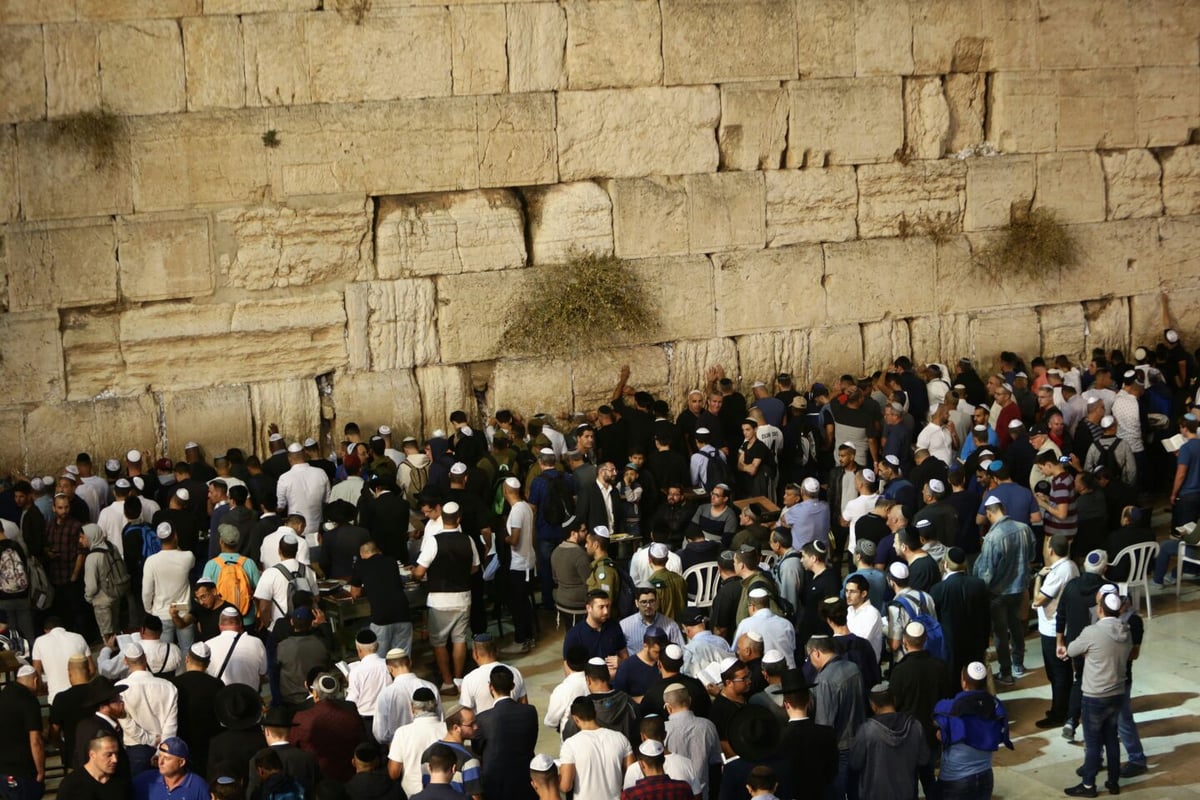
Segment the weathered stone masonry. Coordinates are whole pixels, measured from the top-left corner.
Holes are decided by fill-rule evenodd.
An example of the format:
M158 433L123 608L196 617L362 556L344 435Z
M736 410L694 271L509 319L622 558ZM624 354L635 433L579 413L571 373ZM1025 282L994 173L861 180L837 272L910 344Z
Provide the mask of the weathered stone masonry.
M678 400L715 361L751 380L788 368L804 380L876 368L896 352L939 361L967 354L991 361L1000 347L1077 356L1096 345L1128 347L1159 336L1159 290L1168 288L1179 326L1194 347L1200 325L1200 3L1167 0L372 0L291 0L8 0L0 8L0 303L0 466L55 467L83 446L102 456L135 444L178 457L187 438L217 449L264 439L267 420L298 436L349 420L428 432L481 393L491 407L558 410L564 397L585 408L609 392L618 364L631 363L635 382ZM520 269L561 260L571 246L633 259L663 311L661 329L602 358L550 362L506 353L501 336ZM971 266L970 254L1007 224L1012 206L1053 208L1081 242L1082 263L1062 278L993 281ZM103 108L123 117L127 133L98 169L89 154L54 139L55 120Z

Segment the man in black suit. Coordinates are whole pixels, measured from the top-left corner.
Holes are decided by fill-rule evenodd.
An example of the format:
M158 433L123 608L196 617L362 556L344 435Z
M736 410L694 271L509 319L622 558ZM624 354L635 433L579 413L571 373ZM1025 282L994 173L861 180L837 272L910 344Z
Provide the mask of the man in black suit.
M81 702L84 707L94 707L94 713L80 721L75 729L72 769L82 769L88 760L89 744L98 734L112 734L118 742L118 763L117 774L127 781L132 778L128 756L123 745L123 731L118 721L125 716L125 707L121 692L109 678L98 676L88 683L90 690Z
M270 710L263 719L262 726L268 749L274 751L280 758L284 773L296 781L304 790L306 796L313 791L320 777L318 763L313 755L289 742L288 738L291 730L295 725L292 721L291 714L281 706ZM257 753L250 759L248 772L247 796L255 797L260 784L260 779L254 764Z
M211 653L207 643L196 641L186 653L186 672L169 678L178 691L178 735L191 744L189 766L192 771L202 776L208 774L209 742L223 730L216 714L217 696L224 687L223 681L207 673Z
M360 500L358 511L361 526L369 531L371 540L375 542L384 554L407 563L411 561L408 548L408 529L410 510L409 504L395 489L394 480L381 476L373 476L368 485L369 493Z
M533 706L514 701L511 696L515 683L512 671L503 664L493 668L489 677L489 689L496 702L492 708L479 714L476 722L477 734L473 742L481 758L481 775L484 797L501 798L508 800L535 800L536 795L530 783L528 765L534 756L538 735L538 712Z
M613 532L620 532L622 523L621 500L614 487L617 479L617 470L612 462L604 462L598 466L596 481L578 487L576 518L585 521L589 532L599 526L603 526Z
M782 684L784 709L789 719L783 730L778 751L789 763L790 769L780 777L780 795L786 797L824 797L836 776L838 760L837 738L833 728L817 724L810 716L810 689L800 669L791 669L783 677Z
M930 594L934 601L943 633L948 665L952 676L961 674L962 668L973 661L982 661L987 648L990 628L990 597L986 584L980 579L966 572L966 554L961 547L950 547L943 559L944 578L930 589Z

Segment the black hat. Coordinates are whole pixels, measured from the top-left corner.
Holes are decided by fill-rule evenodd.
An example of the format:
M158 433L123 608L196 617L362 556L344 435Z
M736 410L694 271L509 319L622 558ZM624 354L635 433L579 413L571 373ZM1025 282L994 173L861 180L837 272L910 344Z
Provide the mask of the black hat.
M262 698L252 687L239 683L230 685L218 691L215 701L215 714L217 719L224 728L231 730L246 730L256 727L262 719Z
M802 670L798 668L793 668L786 671L782 677L781 684L781 690L785 694L804 689L810 689L811 685L804 676Z
M704 623L707 618L707 614L701 609L697 607L687 607L682 612L678 620L682 625L696 625Z
M292 722L292 714L282 707L276 707L268 710L262 721L263 727L294 727L296 723Z
M327 504L324 509L324 517L326 521L330 521L342 524L346 524L352 522L357 514L357 510L353 504L345 500L340 499Z
M737 711L729 721L728 738L731 747L738 756L752 760L761 760L769 757L777 751L781 734L780 722L774 713L763 706L747 704Z
M119 687L110 679L104 676L97 676L85 684L86 690L81 693L80 704L83 708L94 708L111 700L120 695L124 687Z

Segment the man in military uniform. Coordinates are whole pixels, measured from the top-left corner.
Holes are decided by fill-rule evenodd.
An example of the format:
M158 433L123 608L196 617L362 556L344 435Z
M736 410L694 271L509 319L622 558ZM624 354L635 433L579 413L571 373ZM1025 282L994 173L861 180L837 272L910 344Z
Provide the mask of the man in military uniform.
M608 556L608 549L610 533L605 526L596 526L587 535L585 548L591 560L591 571L587 584L588 591L600 590L606 592L614 601L619 596L620 586L620 577L614 561Z

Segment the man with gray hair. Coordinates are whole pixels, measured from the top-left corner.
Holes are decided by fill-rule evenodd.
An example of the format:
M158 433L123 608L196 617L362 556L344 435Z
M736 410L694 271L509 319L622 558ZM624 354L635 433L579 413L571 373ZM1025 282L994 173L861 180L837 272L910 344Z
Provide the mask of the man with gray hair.
M791 538L791 548L797 551L810 541L821 539L828 543L830 531L830 508L827 503L819 499L820 485L816 478L808 477L798 484L787 484L784 493L784 508L780 515L776 529L787 531Z

